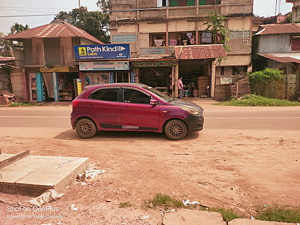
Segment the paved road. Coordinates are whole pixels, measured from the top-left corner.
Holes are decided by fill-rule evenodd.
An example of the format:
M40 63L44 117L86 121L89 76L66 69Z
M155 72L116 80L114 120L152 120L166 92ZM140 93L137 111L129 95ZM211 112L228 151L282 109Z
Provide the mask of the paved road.
M198 104L202 105L205 110L204 117L205 115L205 129L239 129L262 130L300 130L300 107L232 107L211 105L212 102L206 102L200 101L194 101ZM0 127L63 127L70 128L70 122L69 117L71 110L71 106L59 106L55 107L51 106L47 106L43 107L29 107L7 108L0 108Z

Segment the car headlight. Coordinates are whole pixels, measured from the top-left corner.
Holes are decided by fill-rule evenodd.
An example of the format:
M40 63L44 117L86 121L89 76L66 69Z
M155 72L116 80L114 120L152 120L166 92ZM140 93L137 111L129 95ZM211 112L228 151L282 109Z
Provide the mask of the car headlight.
M181 108L186 111L192 115L201 115L202 117L203 113L203 110L201 109L198 110L189 108Z

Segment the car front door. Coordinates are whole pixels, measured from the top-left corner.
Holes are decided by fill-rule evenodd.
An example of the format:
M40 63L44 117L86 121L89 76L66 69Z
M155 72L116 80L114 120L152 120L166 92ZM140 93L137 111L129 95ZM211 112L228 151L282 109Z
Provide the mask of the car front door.
M123 129L142 130L146 130L153 131L157 130L159 125L160 111L160 105L154 105L150 104L151 95L138 89L130 88L123 88L123 104L121 107L121 123Z

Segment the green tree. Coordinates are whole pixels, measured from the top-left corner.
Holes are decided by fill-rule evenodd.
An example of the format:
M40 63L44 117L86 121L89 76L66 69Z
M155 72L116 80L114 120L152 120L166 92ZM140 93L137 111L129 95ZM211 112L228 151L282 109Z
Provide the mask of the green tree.
M69 23L83 30L105 43L109 42L108 28L109 16L108 12L92 11L88 11L86 7L80 7L80 9L74 9L69 12L60 11L58 15L57 13L56 17Z
M13 34L21 32L30 28L29 27L27 24L24 26L23 25L18 23L14 23L11 27L10 29L11 33L9 34Z
M211 33L212 35L212 40L213 44L223 44L226 51L229 51L229 46L225 44L229 41L228 34L229 36L229 30L225 27L225 23L226 17L221 16L221 15L216 12L212 12L208 18L208 20L203 24L207 26L205 30L207 32Z

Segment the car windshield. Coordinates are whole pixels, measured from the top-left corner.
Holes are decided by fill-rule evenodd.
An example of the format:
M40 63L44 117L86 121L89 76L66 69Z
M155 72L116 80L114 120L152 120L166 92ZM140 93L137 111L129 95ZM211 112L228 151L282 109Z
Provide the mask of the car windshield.
M143 88L151 92L160 98L168 102L170 102L174 100L174 99L167 95L152 87L148 86L144 86Z

